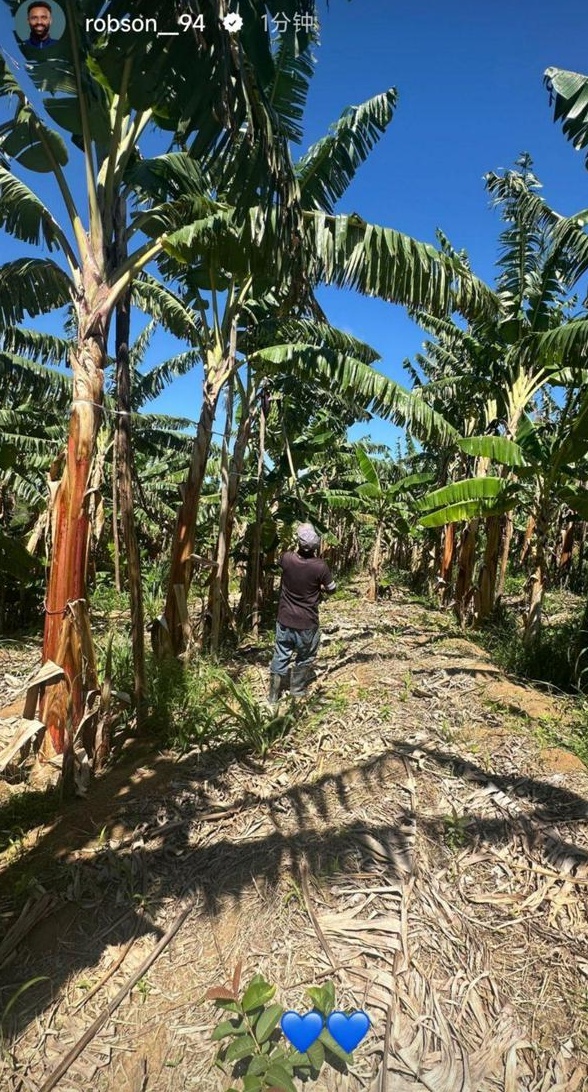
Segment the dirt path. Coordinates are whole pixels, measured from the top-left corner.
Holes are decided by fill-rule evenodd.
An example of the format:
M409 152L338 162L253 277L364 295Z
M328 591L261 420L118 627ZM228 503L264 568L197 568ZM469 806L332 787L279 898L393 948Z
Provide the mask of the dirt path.
M44 897L45 916L2 967L4 1005L21 984L40 974L48 979L28 988L14 1007L17 1029L0 1068L0 1088L39 1089L60 1060L147 956L183 907L195 906L173 941L58 1084L63 1092L89 1084L98 1092L226 1089L232 1082L212 1067L214 1014L202 997L208 986L226 981L241 958L246 978L259 971L277 986L277 998L287 1007L305 1011L304 989L331 977L341 1007L365 1007L374 1024L349 1073L320 1078L317 1090L400 1092L565 1092L588 1088L587 1009L588 772L572 754L537 742L566 718L565 703L509 682L474 645L455 635L447 619L411 602L400 592L376 607L366 604L358 587L348 600L327 604L323 614L322 674L298 728L264 763L236 762L225 755L131 756L96 787L88 804L76 804L50 829L42 829L6 856L0 911L9 925L13 890L32 889L29 916ZM382 1075L386 1018L391 1021L386 1083ZM249 667L260 688L266 674Z

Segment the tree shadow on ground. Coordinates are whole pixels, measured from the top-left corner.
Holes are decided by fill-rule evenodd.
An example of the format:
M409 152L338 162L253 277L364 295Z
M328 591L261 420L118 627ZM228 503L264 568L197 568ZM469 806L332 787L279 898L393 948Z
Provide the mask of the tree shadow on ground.
M169 900L192 901L205 922L218 917L228 898L238 905L255 880L274 890L286 871L298 878L303 862L311 875L381 873L384 859L387 878L401 882L411 873L415 824L431 839L442 842L443 832L439 818L411 814L411 793L404 779L424 762L480 785L491 784L533 805L522 815L507 814L491 819L473 813L465 815L464 842L506 844L515 833L537 831L537 825L586 820L588 800L574 792L513 771L507 775L488 772L451 751L397 741L367 761L268 793L234 792L235 777L259 772L260 766L232 767L225 757L175 760L163 755L142 775L140 759L124 771L116 768L100 787L102 795L72 807L38 838L34 847L5 869L2 890L9 892L27 876L38 886L55 890L61 901L54 914L29 935L4 973L0 1008L4 1008L19 986L36 975L47 975L47 981L25 992L3 1031L17 1037L52 1004L80 970L97 966L107 945L152 933L154 946L175 911L168 907ZM550 840L559 851L588 860L585 850L549 828ZM373 800L374 818L370 823L354 814L356 791ZM230 824L247 817L261 819L266 831L240 832ZM395 786L394 815L385 795Z

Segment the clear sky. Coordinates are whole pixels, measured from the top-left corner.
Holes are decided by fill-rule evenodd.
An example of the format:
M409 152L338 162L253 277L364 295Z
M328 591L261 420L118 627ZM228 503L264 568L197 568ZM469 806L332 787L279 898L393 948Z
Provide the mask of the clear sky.
M484 190L483 175L488 171L511 167L521 151L530 151L548 203L566 215L588 206L588 177L582 153L575 152L555 123L542 75L549 65L588 73L588 4L583 0L560 0L557 6L544 0L420 0L331 0L330 6L322 5L321 43L306 115L305 138L301 151L323 134L348 104L356 104L389 87L397 87L399 98L393 122L339 205L340 211L357 212L364 218L405 232L424 241L435 242L435 228L440 227L456 248L466 248L476 274L493 282L499 221ZM402 360L419 350L423 336L398 307L330 288L319 295L331 322L370 342L382 356L381 370L404 383ZM199 372L178 382L158 400L157 409L196 417L199 406ZM0 37L12 56L16 55L9 12L0 3ZM370 432L378 442L392 442L397 430L375 421ZM157 336L151 362L171 354L168 337ZM4 260L16 256L14 243L1 239ZM128 9L141 12L139 0ZM357 434L366 435L365 423Z

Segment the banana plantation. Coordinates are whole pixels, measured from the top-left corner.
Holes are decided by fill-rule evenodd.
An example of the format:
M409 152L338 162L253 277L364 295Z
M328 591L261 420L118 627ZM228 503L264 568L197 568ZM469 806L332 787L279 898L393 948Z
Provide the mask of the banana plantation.
M238 1019L213 1038L237 1037L219 1058L229 1083L215 1083L204 1046L196 1082L134 1076L130 1088L295 1089L310 1080L325 1089L396 1089L583 1089L586 1034L568 1053L541 1040L534 1060L499 999L509 992L477 952L467 968L479 1029L465 1006L455 1025L443 1015L433 978L412 965L404 924L393 935L384 919L407 921L407 873L429 932L445 914L439 960L451 976L450 934L507 903L515 926L529 903L538 915L557 891L540 944L560 934L572 963L581 932L579 903L569 933L561 915L582 892L588 851L560 838L568 853L519 864L538 886L499 891L463 919L451 916L451 876L435 857L422 859L439 879L421 895L412 874L420 763L440 761L443 777L458 776L449 752L453 724L438 694L458 668L430 658L428 682L415 684L420 648L410 626L455 642L456 663L507 642L522 690L530 679L577 702L583 735L588 657L588 213L561 214L556 193L545 194L528 152L479 183L495 228L495 278L488 284L440 230L435 247L345 208L348 188L394 122L398 93L391 87L343 111L321 138L306 147L303 138L316 43L314 0L241 4L245 25L239 40L222 26L225 5L209 0L190 6L150 0L141 6L162 32L155 36L99 33L94 26L126 15L120 0L61 0L67 28L58 45L25 64L0 53L0 226L11 257L0 264L0 650L35 649L24 674L2 690L0 773L23 855L29 821L13 802L28 795L59 829L80 794L95 813L96 864L83 863L80 843L63 828L73 903L88 907L97 890L126 892L134 924L120 944L148 939L152 897L160 941L183 923L166 919L164 895L185 900L198 883L149 889L157 826L197 831L176 853L198 854L206 874L205 821L224 825L219 869L238 874L246 828L229 824L250 798L287 800L298 768L278 765L319 742L309 770L328 778L333 754L350 767L346 732L371 777L376 759L359 745L376 724L343 710L345 634L367 642L364 660L407 659L398 676L352 676L358 693L378 692L378 750L397 724L402 741L379 775L389 799L399 830L387 839L358 806L346 836L372 855L367 867L351 856L340 816L332 819L332 858L282 832L298 862L296 885L279 906L304 916L346 1009L380 1009L382 1046L359 1064L325 1032L296 1058L268 1045L282 1012L265 1009L274 991L258 974L240 999L240 963L261 967L225 933L218 968L208 950L185 957L210 969L209 1001L260 1022L241 1040ZM303 704L286 696L273 708L266 694L284 551L291 551L299 525L311 523L322 540L320 552L340 590L324 609L325 661ZM423 333L422 351L403 362L406 382L396 383L371 344L332 324L319 298L329 285L404 308ZM561 154L588 147L588 77L552 67L545 75L545 123L561 126ZM134 746L157 789L161 816L139 810L124 833L113 836L106 798L122 791ZM42 1074L9 1045L1 1019L6 1088L53 1088L82 1086L80 1062L47 1055ZM0 906L8 925L0 966L50 907L45 879L34 899L7 852L7 881L32 899ZM446 787L448 801L427 819L426 838L465 860L473 821ZM515 822L512 783L493 774L501 817L470 837L480 859L497 858L495 824ZM33 963L24 986L11 964L7 1013L21 989L45 1012L44 976L59 996L55 972ZM189 755L205 770L173 807L159 767L163 750L181 782ZM377 961L362 975L341 944L371 920ZM436 692L437 750L416 732L406 710ZM96 1088L126 1087L111 1055L107 1071L95 1055ZM353 917L342 877L372 903L373 916ZM161 413L156 402L181 382L183 415ZM473 748L466 764L476 787L494 766ZM198 913L215 916L222 901L209 875ZM373 417L396 425L389 447L369 438ZM336 894L318 913L309 872ZM336 1002L314 984L313 1005L327 1015ZM560 987L577 1018L584 1002L567 981ZM194 28L173 35L183 8L194 16ZM552 626L557 596L567 603L564 625ZM265 907L275 878L269 866L260 883ZM280 776L261 787L260 770L273 761ZM567 787L565 822L583 794ZM277 819L264 851L269 862L281 827ZM418 1043L409 1033L411 1011L423 1022ZM287 17L270 37L267 14ZM330 803L313 802L326 823ZM298 962L296 982L313 982ZM269 956L262 973L280 975ZM28 1035L25 1013L14 1034ZM349 438L358 423L366 438Z

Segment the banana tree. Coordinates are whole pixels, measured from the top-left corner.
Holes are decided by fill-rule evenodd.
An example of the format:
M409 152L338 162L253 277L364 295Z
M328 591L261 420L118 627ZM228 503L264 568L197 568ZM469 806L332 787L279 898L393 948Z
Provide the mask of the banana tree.
M356 216L336 216L333 208L391 120L396 97L393 88L359 106L347 109L325 138L317 143L296 163L295 170L300 196L300 218L285 247L274 215L252 206L246 219L228 212L223 224L219 224L210 255L217 265L200 263L206 280L196 280L196 288L212 295L214 350L206 357L203 408L205 416L196 436L193 462L186 485L174 543L172 568L165 615L174 651L181 651L185 637L180 616L186 617L186 600L190 583L195 521L198 508L198 490L206 460L207 442L220 392L236 366L228 358L228 334L235 319L241 326L242 316L267 291L269 270L274 291L276 318L293 313L304 319L318 316L313 291L319 283L336 283L399 302L409 302L439 310L453 305L466 310L494 306L493 295L475 280L463 264L397 232L368 224ZM271 96L281 121L283 135L290 140L299 140L299 122L313 68L307 57L296 55L285 44L278 54L279 61L272 75ZM216 176L215 192L230 197L234 181L230 164L222 163L229 177ZM187 230L175 240L184 261L194 260L191 233ZM214 296L220 284L229 294L229 310L215 317ZM316 356L316 345L300 343L290 346L291 355ZM195 280L185 277L188 291L193 290ZM274 363L281 352L284 361L283 345L277 345ZM374 377L374 393L381 379Z
M165 620L174 652L179 653L186 643L187 596L190 585L200 491L205 472L215 414L221 392L232 381L240 362L238 338L231 349L231 332L244 325L252 310L261 305L266 320L270 304L275 317L314 306L300 246L280 246L279 223L275 216L264 218L262 209L252 209L244 224L237 210L228 216L204 258L183 278L187 292L201 315L201 342L204 371L202 407L174 538ZM346 112L330 135L313 148L297 165L296 176L302 200L311 206L319 202L328 206L347 187L355 172L391 120L396 92L390 91ZM280 44L269 87L284 138L298 141L301 135L299 121L313 68L309 55L297 54L286 39ZM233 160L226 160L207 177L211 190L229 200L233 192L235 171L241 167L240 148L236 143ZM142 166L141 177L147 193L157 193L157 163ZM182 260L195 258L189 231L184 234Z
M391 482L386 480L390 472L397 474L399 469L388 460L377 461L369 456L367 450L361 444L356 446L355 457L360 480L358 484L349 485L347 489L329 489L324 496L329 507L355 513L360 520L370 526L372 540L368 565L369 580L367 594L368 601L377 602L384 543L390 533L396 537L407 534L410 529L410 510L415 505L419 487L431 481L431 475L427 473L406 474Z
M585 388L570 393L556 421L547 424L535 423L526 415L521 420L516 442L501 436L480 436L459 439L458 445L467 455L481 457L510 470L510 480L503 475L468 478L432 492L419 502L420 522L425 527L437 527L464 519L496 517L514 509L528 514L533 523L535 543L524 624L524 642L530 644L537 640L541 632L542 607L548 572L548 536L554 514L562 503L585 519L588 512L588 491L582 485L588 472L585 461L588 450L588 395Z
M95 5L88 0L64 0L68 28L55 57L39 59L30 68L31 77L44 94L42 106L36 107L3 58L0 62L0 97L16 108L0 128L0 223L18 240L59 250L62 262L43 257L19 259L0 266L0 319L5 325L18 324L26 311L33 316L69 304L74 311L77 334L69 359L73 372L73 393L66 466L52 506L53 549L48 588L43 655L63 667L64 679L43 692L42 715L47 727L40 753L45 758L64 751L84 712L85 695L96 687L96 670L88 617L86 579L89 527L86 495L100 418L109 326L116 306L173 237L174 227L194 223L194 234L208 226L214 203L179 195L160 210L157 233L146 240L142 216L136 215L129 224L121 214L121 202L132 199L131 169L138 159L140 139L151 121L175 126L181 116L185 133L198 129L198 153L207 154L223 131L222 110L215 115L215 98L230 86L229 98L237 107L234 123L238 128L247 110L246 87L252 90L255 77L250 70L243 80L244 66L233 56L227 66L225 33L216 17L211 32L225 48L207 52L204 37L192 39L189 63L179 44L167 55L162 42L132 41L127 46L87 29L94 22ZM66 213L61 223L41 198L14 171L19 168L51 176ZM205 98L188 106L184 93L189 73L193 79L195 52L224 79L210 81ZM70 154L63 132L80 152L87 202L87 218L77 205L72 188L72 174L79 174L77 164L68 165ZM162 29L175 19L174 11L160 12ZM259 123L269 116L259 102L254 112ZM265 125L263 147L271 145L272 126ZM146 271L143 286L154 291ZM157 68L160 84L152 83ZM19 5L7 0L12 11ZM263 35L269 52L269 35ZM124 240L124 256L118 243Z
M417 315L418 320L437 338L416 361L430 381L419 388L424 398L455 422L455 414L464 406L463 434L492 428L513 439L523 414L550 384L566 382L567 371L560 351L539 350L547 331L564 328L576 303L570 294L586 267L586 237L576 218L560 218L537 193L540 184L533 174L530 157L524 154L517 162L517 170L487 176L486 185L507 224L500 236L500 272L496 292L500 307L496 315L479 319L463 330L453 322ZM479 621L492 611L498 575L499 587L503 584L513 524L510 511L500 517L488 517L486 528L486 548L477 591ZM479 518L473 517L463 534L455 600L459 614L472 577Z
M257 472L255 476L255 501L250 508L251 518L245 531L248 544L245 575L239 613L243 625L252 622L254 632L263 608L271 602L274 578L273 560L278 545L286 545L294 523L310 520L323 532L327 531L323 492L328 483L334 457L338 460L346 446L346 430L363 413L360 408L334 390L327 376L316 374L311 378L294 368L285 372L280 369L268 372L267 362L251 352L250 367L258 379L258 412L256 419L261 427L255 428L253 437L257 444ZM314 334L321 345L345 346L348 353L371 361L376 354L368 346L349 335L322 323L314 325ZM308 321L290 320L279 329L286 341L303 332L308 340L313 334L313 324ZM264 330L259 328L252 335L252 343L264 340ZM262 448L267 452L268 466L260 458Z

